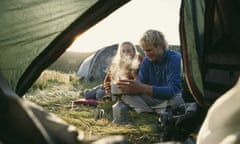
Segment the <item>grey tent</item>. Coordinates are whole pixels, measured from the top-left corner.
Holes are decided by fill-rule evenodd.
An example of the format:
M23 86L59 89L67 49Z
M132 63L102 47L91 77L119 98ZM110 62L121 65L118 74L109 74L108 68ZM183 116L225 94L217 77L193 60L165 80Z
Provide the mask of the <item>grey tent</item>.
M0 91L1 118L0 119L0 143L14 143L21 144L32 143L39 144L84 143L84 140L76 138L82 134L75 130L69 131L69 124L52 121L47 118L51 115L38 107L25 102L21 98L45 69L55 61L70 45L73 41L75 36L82 33L123 5L129 0L102 0L98 1L94 0L53 0L49 1L35 0L28 1L22 0L2 0L0 7ZM180 27L181 49L183 56L183 65L185 78L190 94L199 105L207 109L217 98L232 87L239 77L239 70L240 66L239 62L240 34L240 4L239 0L182 0L180 16Z
M105 76L109 66L111 63L113 58L116 54L118 49L118 44L114 44L114 45L107 46L96 51L96 52L89 56L82 62L77 71L77 76L84 80L84 81L93 82L103 82ZM137 51L140 55L144 55L144 54L141 48L137 45L136 44Z
M112 60L116 53L118 48L118 45L116 44L114 45L105 47L100 49L96 52L85 59L81 64L78 70L77 71L77 76L86 81L90 81L90 82L94 81L101 82L103 81L106 74L107 69Z

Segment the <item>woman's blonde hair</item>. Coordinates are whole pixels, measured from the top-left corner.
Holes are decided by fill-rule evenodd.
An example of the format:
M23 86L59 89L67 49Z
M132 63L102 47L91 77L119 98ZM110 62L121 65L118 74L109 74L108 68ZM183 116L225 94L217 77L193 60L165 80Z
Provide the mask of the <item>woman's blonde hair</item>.
M168 44L163 33L157 30L150 30L152 29L148 30L145 32L143 34L139 41L140 46L142 47L147 44L149 44L155 47L160 46L158 45L162 45L164 49L167 49L168 45Z
M118 50L116 56L119 55L117 56L123 57L122 50L123 45L127 44L130 45L134 53L135 54L131 57L134 58L135 57L137 52L135 51L137 51L136 48L136 47L132 42L128 41L125 41L121 43L118 45Z
M127 77L126 74L129 70L137 69L139 64L137 56L138 56L137 51L135 46L132 42L126 41L123 42L119 44L117 52L115 56L113 57L112 62L109 69L113 74L111 76L112 81L117 81L119 79L123 79ZM131 46L133 50L133 56L124 56L122 52L122 46L126 44L127 44Z

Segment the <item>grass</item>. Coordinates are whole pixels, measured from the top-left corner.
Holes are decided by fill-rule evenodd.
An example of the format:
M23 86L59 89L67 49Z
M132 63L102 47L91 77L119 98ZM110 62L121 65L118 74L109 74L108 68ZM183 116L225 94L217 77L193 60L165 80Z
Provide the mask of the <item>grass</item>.
M160 135L157 131L156 125L157 119L156 115L145 113L137 114L136 112L129 108L127 112L127 116L128 124L123 125L112 123L112 107L113 103L110 101L99 101L100 104L96 107L93 107L85 105L72 105L72 101L76 100L83 97L82 92L84 89L91 88L97 85L97 83L90 83L84 82L78 79L75 75L75 73L66 73L49 70L45 70L39 78L24 96L26 99L31 101L43 107L47 111L53 113L70 124L76 126L79 130L84 131L85 136L89 138L94 137L100 137L110 135L118 135L120 134L126 136L128 140L136 144L141 143L148 143L159 142ZM105 113L101 119L97 119L94 111L98 110L103 109Z

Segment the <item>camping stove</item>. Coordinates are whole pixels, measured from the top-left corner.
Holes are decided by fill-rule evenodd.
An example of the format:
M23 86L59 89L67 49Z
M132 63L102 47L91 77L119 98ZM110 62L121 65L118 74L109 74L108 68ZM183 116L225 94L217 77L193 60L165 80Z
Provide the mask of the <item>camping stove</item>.
M113 114L113 123L124 124L128 123L127 122L126 118L127 110L127 105L125 104L124 103L121 98L123 96L118 95L117 97L116 95L117 100L115 104L112 106Z
M112 97L116 98L116 103L112 106L113 114L113 123L124 124L128 123L127 122L126 118L127 110L127 105L122 101L122 97L123 95L121 91L121 89L120 89L114 84L112 84L111 87Z

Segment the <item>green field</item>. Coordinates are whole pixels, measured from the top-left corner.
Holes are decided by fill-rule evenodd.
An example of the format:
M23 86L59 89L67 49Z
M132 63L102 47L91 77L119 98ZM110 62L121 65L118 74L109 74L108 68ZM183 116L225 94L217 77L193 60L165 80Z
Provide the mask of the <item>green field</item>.
M80 130L84 132L85 136L89 138L106 136L109 135L122 135L126 136L128 140L136 144L141 143L146 143L159 142L160 135L157 131L156 125L157 119L155 115L144 113L146 114L138 114L134 111L132 109L128 109L127 115L127 119L129 123L125 125L121 125L112 123L112 107L113 103L110 101L99 101L100 103L96 109L103 109L105 112L104 116L100 119L96 119L96 117L93 112L95 109L94 107L83 105L72 105L72 101L76 100L84 97L80 94L84 89L93 87L97 84L94 83L88 83L80 81L75 75L75 73L66 73L55 71L49 70L45 70L39 78L29 90L23 97L41 106L47 111L55 114L70 124L74 125Z

